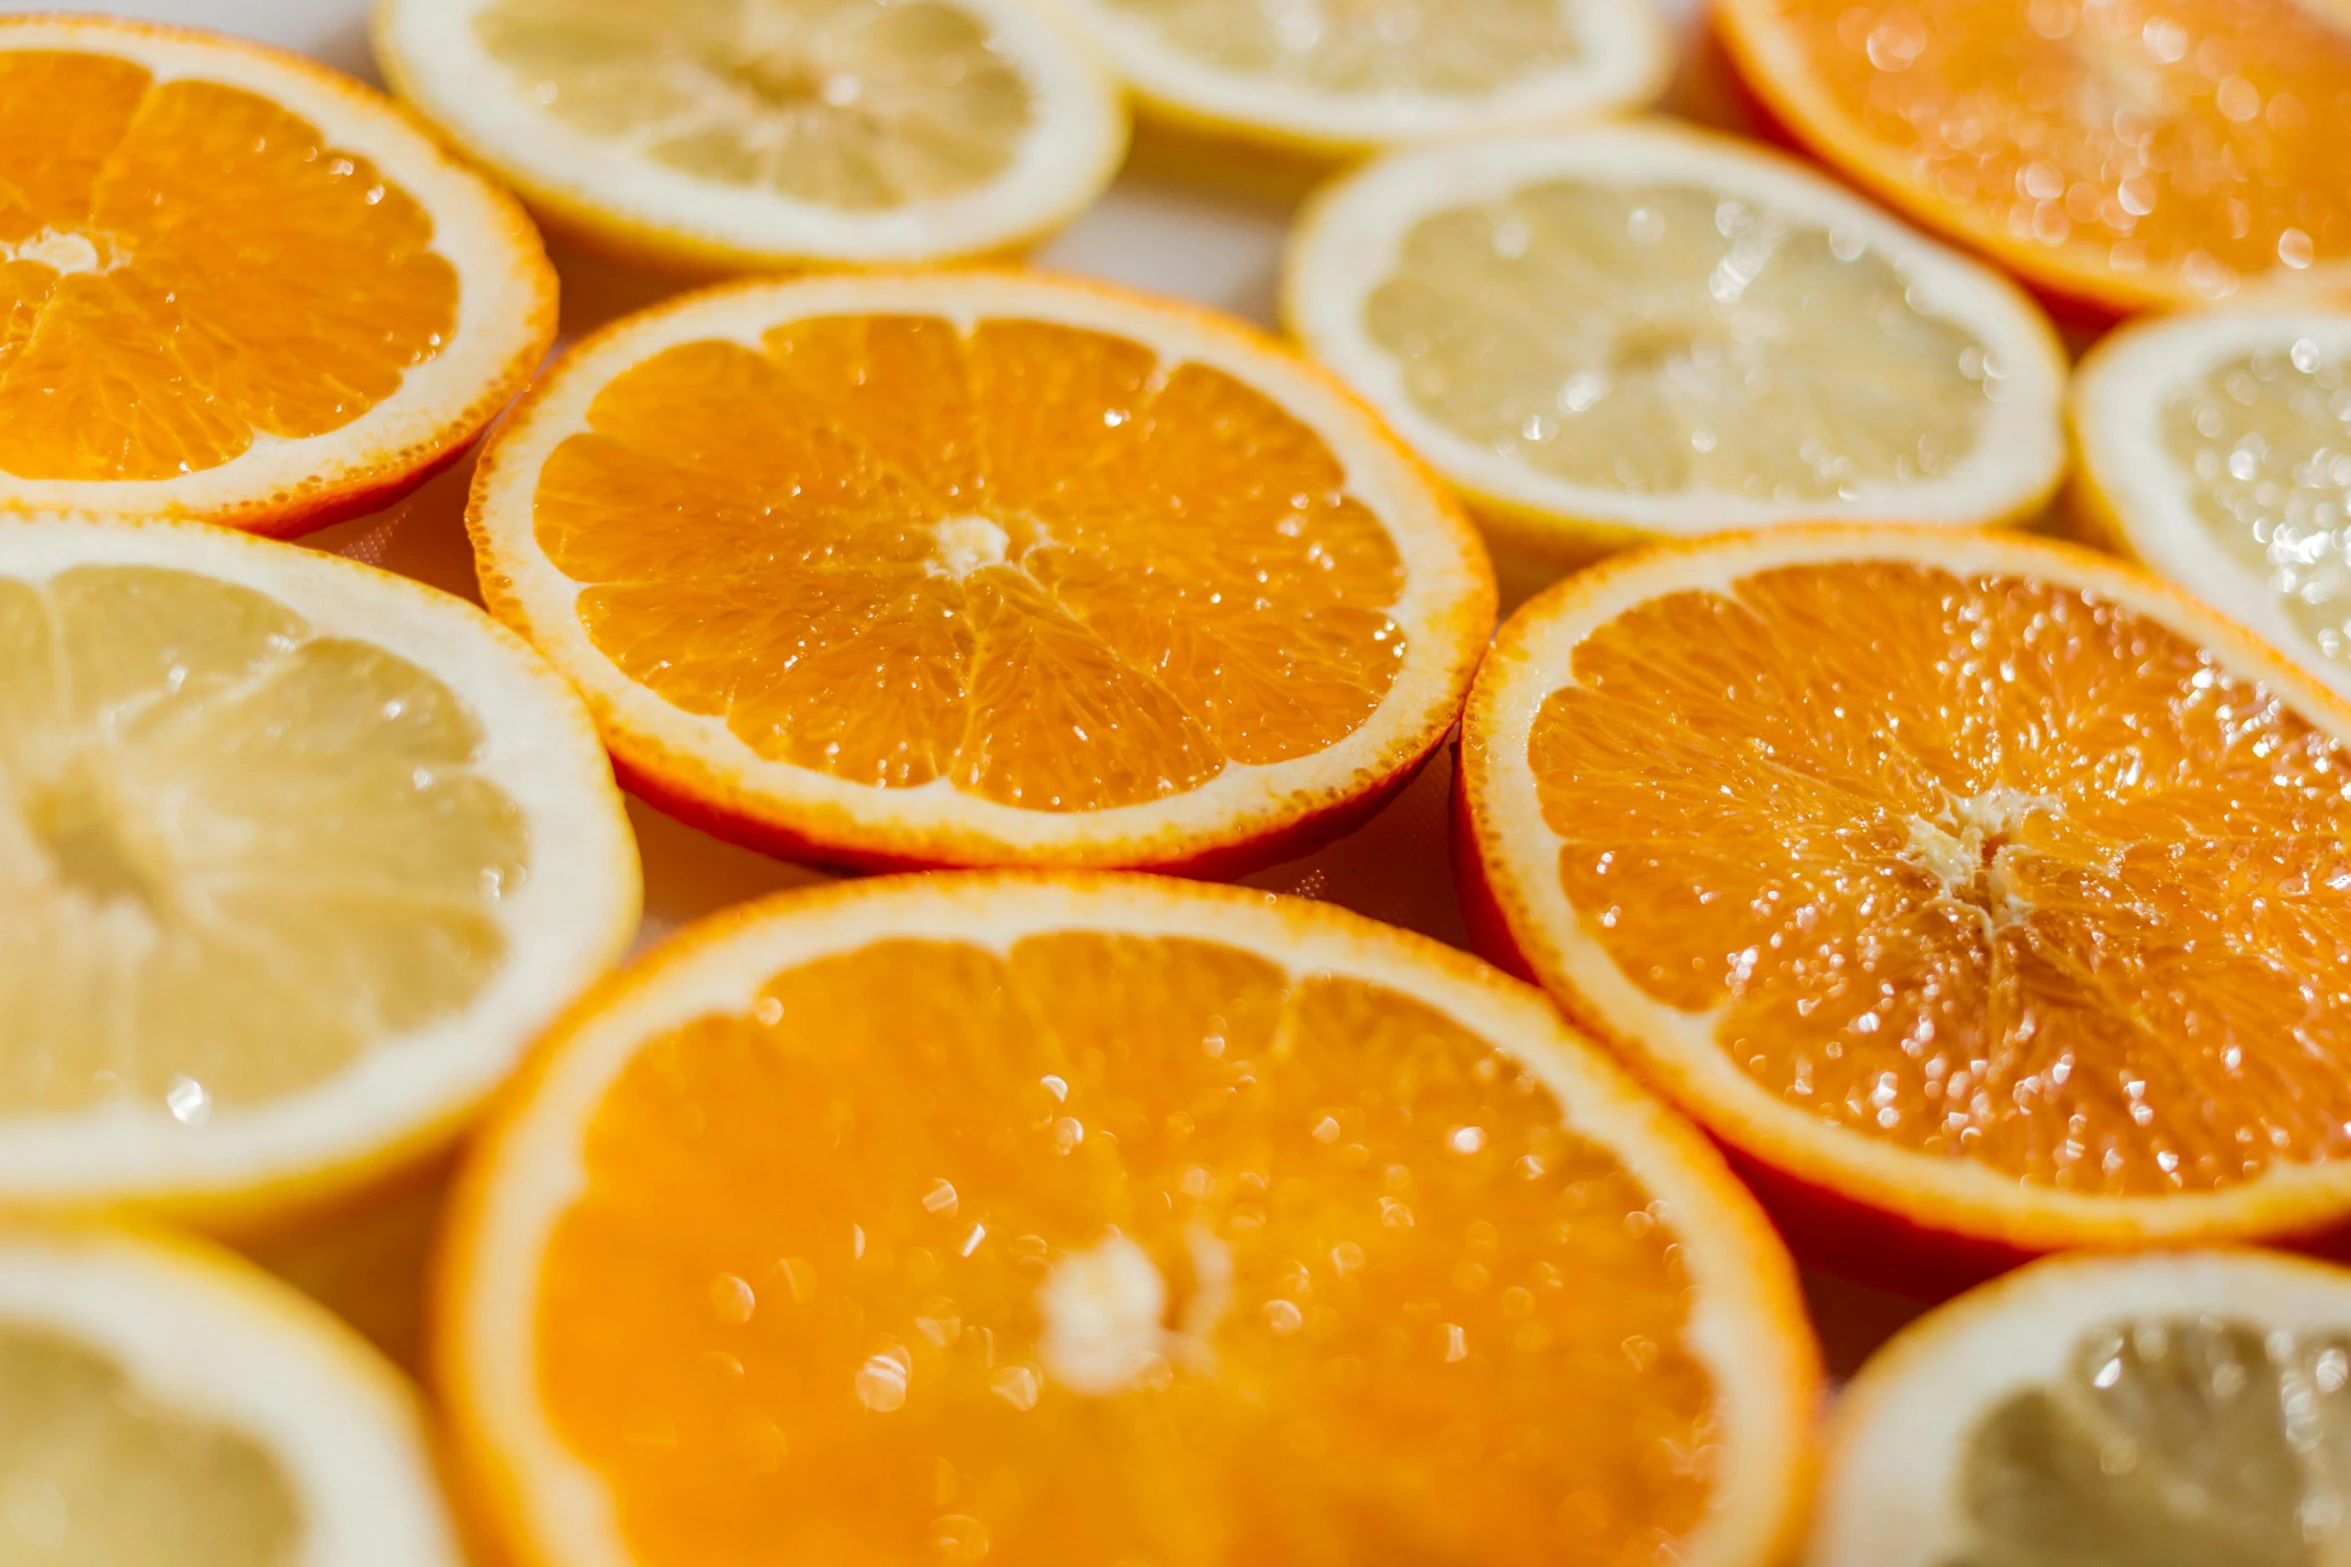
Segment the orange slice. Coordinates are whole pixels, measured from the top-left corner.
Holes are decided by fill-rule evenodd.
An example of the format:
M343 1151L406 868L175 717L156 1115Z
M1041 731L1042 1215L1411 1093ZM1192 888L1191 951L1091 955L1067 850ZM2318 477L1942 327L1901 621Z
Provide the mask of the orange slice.
M1489 940L1530 966L1571 1012L1617 1043L1750 1168L1803 1251L1867 1275L1926 1288L2054 1247L2300 1235L2351 1217L2351 994L2340 976L2351 945L2351 711L2269 649L2167 588L2095 554L2033 541L1919 530L1814 527L1654 553L1569 580L1529 605L1500 635L1465 716L1463 870Z
M201 34L96 18L0 19L0 508L190 517L285 536L384 505L462 452L528 379L555 330L555 280L529 222L507 197L454 163L379 95L290 55Z
M639 866L620 798L585 707L545 661L472 605L354 561L208 527L29 518L0 524L0 1209L140 1205L249 1234L394 1181L446 1146L537 1034L626 947L640 912Z
M2340 291L2351 278L2351 193L2340 179L2341 96L2351 77L2351 30L2321 0L2191 0L2162 6L2035 0L1724 0L1714 16L1737 69L1770 115L1828 162L1906 213L1993 256L2045 291L2104 315L2217 301L2263 286Z
M1493 620L1493 576L1473 532L1439 485L1331 380L1259 335L1207 313L1091 285L1009 274L819 278L717 291L648 312L589 340L536 388L482 460L470 515L486 599L585 690L631 787L727 836L795 855L860 866L1045 862L1231 872L1287 858L1356 823L1404 784L1449 729Z
M1808 1562L1815 1567L1987 1567L1993 1563L2187 1567L2218 1563L2327 1567L2351 1550L2351 1523L2340 1488L2347 1374L2351 1374L2351 1272L2251 1251L2047 1260L1971 1294L1914 1324L1871 1361L1838 1401L1832 1458Z
M463 1470L514 1558L553 1567L652 1567L715 1561L1736 1563L1778 1562L1803 1508L1818 1365L1784 1250L1709 1147L1560 1024L1538 995L1449 950L1324 906L1149 878L1024 874L892 878L785 896L707 922L611 984L551 1036L459 1180L435 1285L438 1369Z
M171 1563L175 1567L460 1567L468 1560L437 1481L431 1438L415 1389L326 1312L236 1259L184 1241L106 1228L0 1229L0 1560L78 1567Z

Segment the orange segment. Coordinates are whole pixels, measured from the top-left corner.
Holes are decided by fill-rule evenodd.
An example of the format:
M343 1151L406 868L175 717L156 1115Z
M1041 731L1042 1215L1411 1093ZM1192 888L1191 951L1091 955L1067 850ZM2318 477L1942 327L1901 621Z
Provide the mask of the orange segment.
M216 466L244 452L257 435L296 439L339 429L398 389L402 372L434 354L455 326L458 278L447 260L431 252L432 223L413 198L366 159L336 146L315 126L251 91L203 81L158 82L134 64L94 53L31 52L0 56L2 192L30 169L29 189L0 207L0 227L14 252L0 306L26 321L18 351L0 362L0 470L31 479L153 479ZM56 167L39 167L51 141L65 145Z
M884 787L917 787L945 774L979 797L1035 809L1095 811L1195 788L1231 761L1271 764L1326 748L1367 719L1393 683L1407 638L1389 617L1403 573L1386 531L1343 491L1345 475L1323 441L1267 399L1212 368L1160 365L1146 347L1113 335L1029 321L992 321L968 337L938 317L833 317L792 323L767 335L767 354L712 340L684 345L623 373L597 394L588 427L556 448L536 508L538 542L557 569L594 584L613 566L604 555L650 494L671 503L659 562L630 537L625 580L591 588L582 608L592 641L625 670L692 710L719 714L759 754ZM1294 605L1296 641L1259 625L1276 602ZM1100 731L1101 743L1064 751L1047 737ZM815 707L843 708L843 723L809 722ZM873 701L842 703L870 684Z
M285 535L372 508L423 477L473 438L536 366L553 334L553 280L535 236L511 201L453 163L379 96L307 62L227 39L106 19L29 17L0 20L0 508L194 517Z
M1725 1521L1763 1456L1746 1422L1774 1399L1772 1354L1727 1363L1717 1314L1759 1280L1721 1273L1738 1203L1694 1143L1657 1121L1555 1069L1567 1036L1467 964L1349 920L1361 955L1310 945L1330 915L1146 883L930 880L783 903L684 943L559 1043L462 1199L448 1281L461 1332L490 1316L523 1329L550 1459L611 1500L620 1552L584 1552L520 1519L534 1560L657 1564L804 1557L965 1562L1758 1561ZM518 1202L532 1210L527 1297L496 1296L476 1250ZM468 1431L504 1427L463 1347L445 1364ZM525 1148L577 1147L579 1183L542 1203ZM718 950L742 1001L694 1002L696 964ZM1437 972L1506 997L1525 1037L1450 989ZM1786 1265L1766 1260L1763 1313Z
M2057 0L1730 0L1720 11L1723 33L1751 86L1806 144L1911 214L1984 249L2047 288L2110 310L2221 300L2256 282L2339 274L2351 257L2351 197L2338 178L2344 83L2351 78L2351 31L2305 0L2201 0L2159 5Z
M2235 1192L2307 1176L2351 1151L2351 1095L2331 1063L2351 1042L2351 996L2336 972L2351 943L2347 716L2149 583L2052 551L1817 532L1778 559L1760 544L1681 556L1530 609L1516 645L1543 649L1506 702L1527 704L1524 730L1479 726L1488 861L1531 955L1578 1007L1668 1063L1733 1139L1813 1143L1835 1186L1882 1177L1946 1223L1964 1215L1929 1202L1939 1183L2034 1210L2046 1193L2094 1200L2067 1212L2083 1223L2107 1201Z
M475 505L488 573L559 574L544 610L519 605L543 646L585 640L578 653L671 710L720 724L732 742L702 759L729 772L774 764L866 793L943 795L939 805L1073 816L1176 802L1215 783L1253 788L1247 770L1315 763L1414 698L1416 664L1467 667L1484 567L1443 504L1349 405L1279 387L1305 377L1253 344L1239 354L1197 319L1123 301L1109 324L1051 318L1089 295L1063 285L1018 285L1022 309L954 310L961 284L905 279L864 286L877 305L904 295L932 308L805 308L790 288L743 291L646 319L644 352L613 345L560 389L578 418L542 412L500 447L544 452L494 472Z

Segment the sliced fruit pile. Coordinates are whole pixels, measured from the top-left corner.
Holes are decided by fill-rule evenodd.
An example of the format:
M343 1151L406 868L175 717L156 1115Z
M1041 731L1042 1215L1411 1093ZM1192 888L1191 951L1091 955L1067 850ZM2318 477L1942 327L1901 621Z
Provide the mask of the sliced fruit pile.
M2342 1476L2351 1362L2351 1273L2281 1257L2225 1252L2045 1261L1952 1304L1903 1333L1867 1367L1839 1401L1829 1473L1807 1561L1819 1567L2201 1567L2216 1563L2314 1567L2342 1560L2351 1540Z
M326 1312L242 1264L191 1245L82 1228L0 1230L0 1559L13 1562L238 1567L460 1567L467 1560L438 1487L425 1419L412 1390Z
M1629 558L1562 583L1506 626L1469 702L1462 755L1464 873L1494 946L1538 973L1571 1012L1626 1050L1746 1162L1800 1242L1847 1266L1919 1288L2059 1246L2300 1235L2351 1217L2351 1086L2338 1063L2351 1044L2351 881L2341 865L2350 830L2351 711L2272 651L2180 596L2101 557L2044 543L1916 530L1811 528Z
M517 1559L585 1565L786 1558L1071 1561L1773 1562L1799 1518L1817 1363L1785 1253L1709 1147L1561 1025L1539 996L1450 951L1321 906L1147 878L1001 875L888 879L772 900L711 922L592 996L546 1043L478 1147L454 1204L438 1283L440 1384L486 1512Z
M2340 179L2341 95L2351 75L2351 33L2329 0L2190 0L2158 6L2063 0L1722 0L1712 15L1747 86L1787 131L1841 172L1913 218L1993 257L2056 297L2098 315L2211 303L2265 287L2339 292L2351 269L2351 193Z
M2075 510L2088 531L2195 591L2287 652L2339 692L2351 696L2351 367L2351 316L2308 311L2233 311L2178 316L2117 332L2085 359L2072 391L2072 420L2078 459Z
M853 865L1071 863L1231 872L1288 858L1360 821L1411 777L1451 726L1495 613L1491 573L1474 536L1432 478L1325 376L1256 335L1208 314L1089 285L1003 274L805 280L712 292L637 317L587 342L534 390L482 461L471 516L486 598L583 687L632 786L731 837Z
M1115 88L1084 44L1020 0L753 0L672 7L625 0L390 0L376 11L377 54L398 92L562 228L643 262L704 272L802 265L939 262L1024 249L1070 221L1103 191L1126 149L1126 119Z
M0 908L0 1204L132 1202L194 1211L215 1222L255 1224L380 1176L447 1138L510 1068L521 1047L626 944L638 912L636 853L586 711L537 656L469 605L366 566L205 527L29 520L0 523Z
M41 509L202 518L284 536L383 505L460 452L519 390L545 353L555 329L555 281L536 235L512 200L452 162L379 95L302 60L231 40L104 19L0 18L0 512Z
M1299 339L1361 392L1470 499L1490 528L1523 550L1567 562L1635 543L1792 519L1840 516L1989 526L2027 518L2046 502L2062 475L2062 353L2038 310L2011 285L1790 162L1731 140L1656 124L1443 146L1388 158L1330 188L1308 209L1293 239L1284 278L1284 313Z
M1673 67L1670 28L1652 0L1343 0L1329 4L1275 7L1250 0L1073 0L1154 119L1172 128L1236 145L1330 161L1432 139L1533 128L1639 108L1659 96Z

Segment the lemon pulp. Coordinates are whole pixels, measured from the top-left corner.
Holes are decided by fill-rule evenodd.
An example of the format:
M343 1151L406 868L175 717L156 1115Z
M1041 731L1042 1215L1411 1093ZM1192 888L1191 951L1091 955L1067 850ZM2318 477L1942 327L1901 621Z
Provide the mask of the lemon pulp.
M2198 1317L2126 1319L2099 1327L2077 1342L2060 1377L2008 1397L1983 1416L1969 1437L1955 1485L1968 1543L1946 1567L2319 1567L2342 1559L2351 1520L2351 1335L2267 1330L2236 1319Z
M302 1557L303 1521L297 1499L275 1460L251 1438L233 1429L170 1410L148 1399L110 1359L68 1338L27 1327L0 1325L0 1563L25 1567L290 1567Z
M1332 91L1368 94L1388 92L1478 94L1580 59L1585 49L1572 11L1557 0L1319 0L1315 3L1270 5L1254 0L1108 0L1113 9L1149 26L1171 49L1223 70Z
M513 74L521 90L558 119L587 135L616 140L681 173L850 211L869 211L962 193L1004 173L1035 117L1032 90L1016 65L994 45L985 20L949 0L714 0L657 5L634 0L491 0L474 19L484 49Z
M2166 399L2160 413L2160 440L2189 489L2191 505L2206 534L2233 557L2266 578L2283 613L2330 662L2351 662L2351 463L2351 366L2307 339L2215 366Z
M1370 337L1401 363L1404 391L1423 414L1454 434L1561 481L1637 495L1724 494L1788 504L1849 498L1862 486L1937 478L1969 457L2002 386L2005 368L1969 331L1914 304L1904 272L1854 230L1817 224L1738 196L1673 184L1639 187L1555 177L1530 184L1499 201L1432 212L1406 234L1394 269L1364 306Z
M0 1112L64 1111L122 1097L166 1108L183 1124L201 1126L217 1107L249 1105L323 1081L376 1042L456 1013L487 984L507 952L496 906L527 874L527 825L514 801L474 770L485 739L462 699L422 668L371 643L324 634L270 596L199 574L147 567L86 565L37 582L0 576L0 904L11 912L0 934Z

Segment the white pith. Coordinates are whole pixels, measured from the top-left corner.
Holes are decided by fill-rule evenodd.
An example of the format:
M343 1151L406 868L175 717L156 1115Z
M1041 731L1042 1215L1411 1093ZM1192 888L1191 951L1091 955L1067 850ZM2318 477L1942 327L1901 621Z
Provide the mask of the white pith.
M2011 282L1901 224L1871 204L1783 157L1745 145L1656 123L1609 126L1420 149L1380 160L1325 190L1293 232L1282 280L1285 321L1308 349L1369 400L1404 438L1474 501L1528 515L1622 528L1669 538L1791 521L1843 518L1977 525L2025 512L2055 487L2066 458L2059 411L2066 371L2059 344L2039 311ZM1903 483L1865 482L1849 497L1778 502L1704 489L1652 496L1554 478L1467 439L1423 412L1405 387L1402 365L1365 330L1366 302L1395 272L1412 229L1434 213L1500 201L1531 184L1562 177L1634 188L1661 183L1705 188L1792 214L1802 222L1853 233L1906 276L1917 308L1963 326L2006 366L2002 398L1991 404L1973 452L1944 476Z
M1533 1069L1563 1105L1565 1124L1607 1146L1657 1198L1679 1234L1695 1305L1686 1338L1715 1380L1725 1458L1707 1519L1684 1544L1688 1567L1752 1563L1785 1526L1804 1456L1780 1438L1808 1417L1809 1381L1774 1332L1788 1266L1761 1218L1702 1168L1713 1161L1684 1125L1565 1027L1537 993L1463 960L1434 961L1392 930L1316 905L1138 877L985 875L894 878L807 896L787 895L712 922L654 954L568 1030L500 1127L474 1177L472 1221L448 1268L466 1287L446 1304L444 1365L463 1385L465 1410L539 1551L569 1567L635 1567L602 1482L550 1429L540 1403L535 1334L540 1259L550 1228L583 1191L582 1130L643 1043L699 1015L748 1012L763 983L778 971L884 940L954 940L1002 953L1029 934L1089 930L1216 941L1282 964L1295 973L1359 976L1443 1011Z
M2012 575L2089 591L2160 622L2208 649L2223 667L2266 686L2325 732L2351 744L2351 711L2244 633L2102 557L1992 534L1822 527L1750 535L1699 549L1663 552L1572 579L1531 604L1503 630L1470 702L1464 753L1489 875L1518 941L1542 973L1570 984L1596 1024L1638 1049L1651 1076L1710 1130L1768 1165L1934 1229L1978 1236L2027 1249L2109 1242L2161 1243L2167 1237L2289 1233L2339 1214L2351 1201L2351 1164L2284 1165L2226 1190L2111 1198L2029 1185L1972 1161L1913 1152L1827 1123L1764 1087L1733 1062L1714 1038L1720 1012L1684 1012L1652 999L1620 970L1570 901L1557 872L1561 841L1544 819L1526 741L1546 697L1573 682L1571 656L1583 639L1627 610L1666 593L1701 590L1733 597L1739 577L1791 564L1888 560L1953 571Z
M2083 361L2072 388L2073 419L2086 479L2104 500L2132 555L2270 641L2318 680L2351 698L2351 668L2325 656L2284 610L2264 574L2243 563L2214 540L2194 507L2194 476L2184 471L2162 441L2160 426L2165 405L2180 389L2230 360L2265 351L2285 352L2301 339L2315 342L2327 358L2351 356L2351 316L2303 310L2284 312L2247 309L2171 316L2114 333Z
M527 647L463 601L343 559L195 525L29 519L0 522L0 576L38 582L79 564L144 564L194 572L266 593L326 631L375 643L420 666L468 702L486 737L477 772L505 792L529 819L530 869L521 889L494 906L510 947L505 966L464 1011L416 1031L377 1042L340 1075L253 1106L214 1107L200 1130L179 1123L162 1102L103 1101L80 1111L0 1116L0 1202L77 1206L232 1198L358 1165L468 1111L505 1076L527 1043L616 955L635 927L639 898L635 848L601 748L578 701Z
M1108 184L1126 148L1126 117L1117 89L1088 46L1045 0L948 0L985 21L997 49L1017 62L1032 93L1035 115L1006 170L975 188L878 212L856 212L689 174L563 122L527 97L509 69L481 47L472 20L489 0L383 0L376 23L379 46L401 95L530 196L545 196L655 238L768 263L902 264L995 252L1030 241L1073 218Z
M1315 375L1241 333L1205 326L1200 318L1038 278L945 275L937 277L823 278L712 293L641 318L561 364L498 439L475 498L474 526L493 542L484 570L506 576L535 642L588 691L612 730L649 738L672 756L696 757L772 820L790 825L816 813L854 849L917 857L926 843L968 856L976 843L1001 856L1103 853L1148 842L1199 849L1246 842L1393 776L1400 752L1435 742L1470 652L1456 628L1464 605L1486 592L1471 544L1428 484L1358 407ZM718 718L688 714L627 677L590 639L575 609L583 585L559 572L533 537L533 500L541 468L562 440L583 430L594 397L618 373L678 343L719 339L758 349L762 333L785 321L834 313L930 314L966 327L988 317L1038 319L1120 335L1153 349L1167 366L1187 360L1216 368L1265 393L1319 434L1344 466L1348 491L1384 521L1406 568L1405 588L1388 611L1410 641L1385 701L1353 734L1310 756L1266 766L1234 763L1199 788L1149 803L1072 814L1018 809L962 791L948 776L908 789L866 785L759 756ZM993 544L980 518L944 523L948 557L980 561Z
M2205 1252L2055 1260L2024 1269L1950 1304L1907 1329L1873 1359L1846 1392L1835 1416L1830 1457L1809 1553L1809 1567L1932 1567L1957 1559L1966 1540L1953 1508L1956 1473L1974 1423L2011 1394L2060 1379L2079 1338L2118 1318L2217 1316L2246 1320L2265 1329L2335 1334L2351 1331L2351 1274L2309 1262L2248 1252Z
M0 1328L41 1331L90 1347L120 1367L144 1402L230 1428L258 1442L270 1454L301 1508L300 1546L287 1567L462 1567L466 1559L437 1483L424 1413L411 1391L350 1330L305 1299L234 1261L105 1229L0 1232Z
M1585 48L1581 57L1480 93L1349 92L1235 71L1189 55L1163 41L1147 23L1102 0L1071 0L1144 101L1214 129L1260 132L1278 140L1331 151L1362 151L1417 142L1563 123L1642 107L1661 93L1672 70L1673 44L1669 24L1649 0L1612 4L1586 0L1559 0L1561 12L1574 17Z
M363 484L415 468L447 446L470 409L483 422L495 410L478 406L548 328L550 311L540 284L544 261L515 211L478 177L454 162L389 105L365 89L257 50L180 34L138 31L98 20L32 19L0 23L0 50L77 50L135 61L160 81L195 79L237 87L270 99L316 126L336 146L366 157L431 214L434 251L456 269L460 280L456 325L434 357L404 372L397 391L339 430L292 440L256 432L247 451L215 467L162 480L37 480L0 473L0 511L199 517L241 512L281 498ZM61 256L75 238L92 250L85 270L105 270L85 236L56 236L48 251Z

